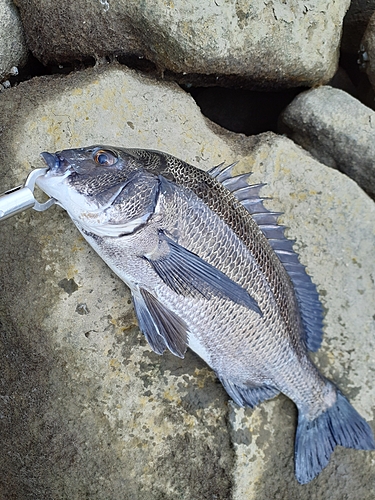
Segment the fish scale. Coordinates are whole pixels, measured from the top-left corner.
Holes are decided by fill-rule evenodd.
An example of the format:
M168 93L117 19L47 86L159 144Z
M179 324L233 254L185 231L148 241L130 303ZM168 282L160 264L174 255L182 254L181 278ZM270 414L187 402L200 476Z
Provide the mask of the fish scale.
M67 211L85 238L118 276L130 287L140 327L154 352L161 355L166 349L183 358L188 345L212 367L228 393L238 405L252 407L282 392L293 400L299 410L295 444L295 472L298 481L303 484L313 479L327 464L335 445L361 449L375 449L375 443L370 427L335 386L321 375L310 359L308 351L319 348L322 336L322 309L315 286L293 249L293 242L285 239L284 228L277 226L278 213L267 211L259 194L263 185L248 185L246 176L233 176L233 166L219 165L206 173L170 155L156 151L95 146L42 154L50 169L36 181L42 189Z
M221 184L209 177L206 173L195 168L168 155L161 156L157 151L150 163L148 159L153 152L142 150L127 150L146 161L145 168L149 168L159 173L170 175L180 184L190 189L198 196L233 229L238 236L248 247L261 269L265 274L279 303L280 310L286 320L292 316L296 324L300 318L296 313L297 307L289 278L270 248L268 242L255 222L251 219L242 204ZM299 342L299 330L296 336Z

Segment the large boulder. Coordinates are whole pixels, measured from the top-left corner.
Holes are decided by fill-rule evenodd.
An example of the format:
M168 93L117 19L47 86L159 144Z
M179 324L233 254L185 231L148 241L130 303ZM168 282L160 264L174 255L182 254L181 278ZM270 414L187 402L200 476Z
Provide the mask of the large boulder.
M375 112L344 91L326 86L300 93L284 111L281 116L280 125L280 130L306 149L321 162L343 172L354 180L371 196L375 199Z
M213 75L210 82L224 84L247 80L254 85L265 87L313 85L328 82L336 72L343 18L350 4L349 0L328 3L323 0L289 4L281 0L264 1L206 2L203 7L200 0L186 2L186 0L142 2L135 0L90 1L86 0L69 1L65 0L16 0L21 12L29 46L34 55L44 63L53 62L61 63L93 57L97 58L114 55L146 59L154 63L160 72L168 70L189 81L197 75Z
M300 498L371 499L374 480L373 453L344 449L336 450L327 468L311 483L303 487L295 481L293 467L293 441L296 425L296 411L292 402L282 395L252 410L239 408L229 400L213 373L195 354L188 352L184 361L170 355L158 356L151 351L137 327L128 289L87 245L63 210L54 206L44 213L29 211L1 223L0 267L1 375L1 496L12 499L82 499L171 500ZM193 100L176 85L159 82L118 66L107 66L59 77L41 77L3 92L0 120L0 167L1 191L22 182L31 168L43 166L38 153L97 143L164 150L204 169L224 161L239 160L238 171L253 171L253 182L268 182L262 194L273 197L267 206L284 214L282 218L321 294L326 314L325 338L321 350L313 356L322 372L339 384L361 414L371 422L374 417L374 324L373 317L375 262L375 208L373 202L346 176L321 164L288 139L271 133L249 138L222 130L203 118Z
M17 67L22 65L26 62L27 54L27 50L24 37L23 29L19 13L12 0L1 0L0 5L0 82L4 80L9 76L16 73L18 71Z

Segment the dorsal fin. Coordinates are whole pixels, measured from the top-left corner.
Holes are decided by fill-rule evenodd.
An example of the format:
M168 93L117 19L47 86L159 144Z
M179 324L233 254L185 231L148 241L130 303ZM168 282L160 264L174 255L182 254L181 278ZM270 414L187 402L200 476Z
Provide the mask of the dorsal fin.
M233 178L232 173L233 169L237 164L239 162L235 162L227 166L225 166L224 162L208 171L209 174L217 180L222 183L228 179L232 179Z
M293 284L299 306L301 317L305 332L304 340L309 351L315 351L320 347L323 333L323 312L316 287L313 283L310 276L306 273L305 268L299 261L298 255L293 249L294 241L286 238L284 234L285 227L277 224L278 217L282 214L269 211L263 204L263 200L268 199L260 197L260 190L265 184L248 185L247 180L251 173L233 176L232 172L236 162L226 167L222 163L208 171L210 175L223 184L241 203L249 212L267 239L286 270Z

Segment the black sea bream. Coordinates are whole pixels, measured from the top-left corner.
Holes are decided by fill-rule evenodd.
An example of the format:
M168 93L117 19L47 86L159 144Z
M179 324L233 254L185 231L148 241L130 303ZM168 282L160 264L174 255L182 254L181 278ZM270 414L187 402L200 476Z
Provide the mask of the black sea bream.
M84 237L117 275L130 287L140 328L154 351L161 355L166 349L183 358L188 346L202 357L215 372L229 395L238 405L251 407L281 392L293 400L298 409L298 424L295 442L295 470L297 479L301 484L312 480L327 464L336 445L360 449L375 449L375 443L370 427L335 386L318 372L307 353L319 349L322 336L322 309L315 287L284 234L284 228L277 225L277 214L265 209L259 196L262 185L247 185L247 175L232 176L232 167L219 166L206 173L170 155L155 151L95 146L62 151L55 154L41 153L50 170L36 181L42 189L66 210Z

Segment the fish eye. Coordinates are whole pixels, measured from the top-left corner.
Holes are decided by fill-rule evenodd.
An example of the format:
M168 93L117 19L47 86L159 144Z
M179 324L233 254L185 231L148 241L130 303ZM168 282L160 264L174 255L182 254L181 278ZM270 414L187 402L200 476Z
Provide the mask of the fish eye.
M118 158L116 154L111 151L99 149L99 150L95 151L93 155L93 157L94 161L100 165L105 166L109 166L113 165L117 162Z

